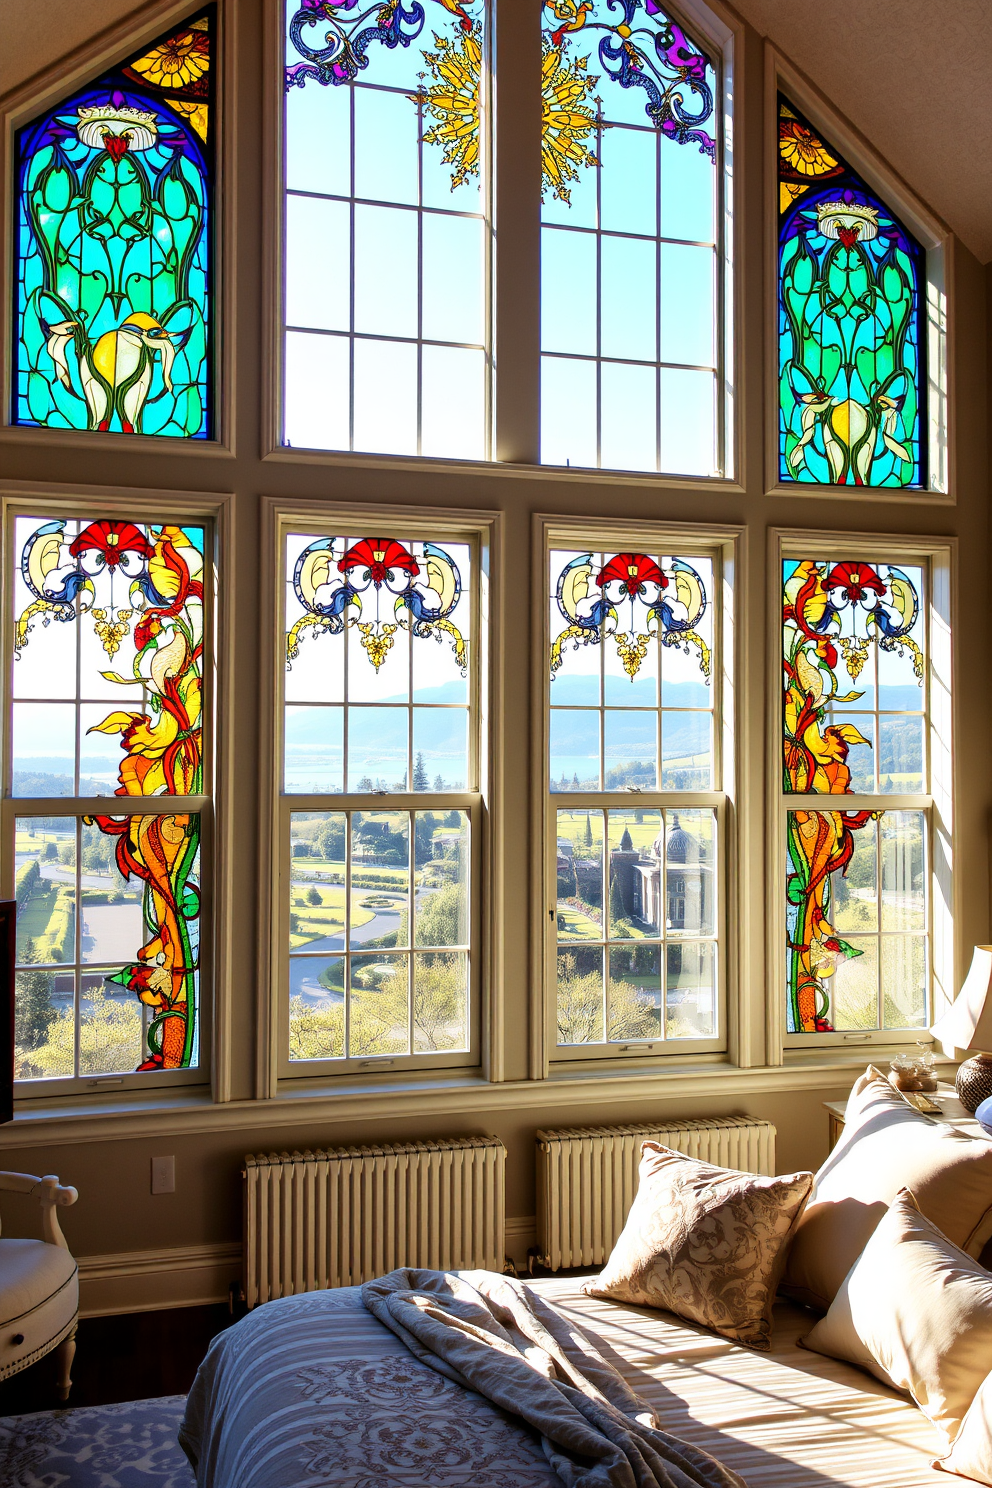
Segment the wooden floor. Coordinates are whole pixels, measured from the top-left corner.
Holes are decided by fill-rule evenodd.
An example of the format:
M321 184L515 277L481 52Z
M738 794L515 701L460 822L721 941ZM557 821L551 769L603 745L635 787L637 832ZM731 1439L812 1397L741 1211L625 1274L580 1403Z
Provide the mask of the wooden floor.
M68 1406L89 1406L186 1393L212 1338L232 1322L226 1302L222 1304L84 1319L79 1324ZM56 1408L60 1403L56 1395L54 1355L48 1355L36 1364L0 1383L0 1417Z

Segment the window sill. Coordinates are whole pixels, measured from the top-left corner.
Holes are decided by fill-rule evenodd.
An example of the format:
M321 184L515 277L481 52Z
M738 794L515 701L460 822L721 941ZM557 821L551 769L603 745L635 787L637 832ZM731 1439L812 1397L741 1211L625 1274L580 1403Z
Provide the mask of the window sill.
M739 496L746 494L743 486L731 477L720 475L706 476L551 465L495 460L470 460L429 456L398 456L350 451L322 450L279 445L269 450L262 458L267 462L318 465L465 476L482 475L546 481L658 487L692 491L711 490Z
M495 1085L476 1075L449 1074L446 1078L387 1077L350 1086L281 1091L274 1099L214 1103L206 1092L183 1094L177 1090L138 1100L129 1092L116 1099L100 1097L24 1102L2 1133L6 1150L146 1138L228 1132L263 1145L276 1140L293 1141L292 1129L319 1123L324 1127L366 1120L405 1120L462 1114L477 1123L496 1119L502 1112L530 1110L539 1124L566 1105L607 1106L646 1100L785 1094L802 1091L842 1092L867 1061L865 1049L835 1055L824 1050L791 1056L784 1065L741 1069L728 1063L684 1065L678 1068L556 1069L546 1081L513 1081ZM937 1061L945 1078L954 1067L952 1060ZM871 1051L880 1060L887 1051Z

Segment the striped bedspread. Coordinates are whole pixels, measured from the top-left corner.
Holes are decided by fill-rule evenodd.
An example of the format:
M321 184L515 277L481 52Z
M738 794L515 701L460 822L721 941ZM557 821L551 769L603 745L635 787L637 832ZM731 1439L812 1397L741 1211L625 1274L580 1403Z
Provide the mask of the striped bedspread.
M540 1488L561 1488L534 1434L490 1403L422 1365L362 1306L359 1290L350 1288L270 1302L214 1341L190 1394L180 1439L197 1470L198 1488ZM663 1314L582 1296L578 1281L553 1279L531 1284L582 1328L638 1394L655 1409L661 1428L708 1451L755 1488L933 1488L954 1481L928 1466L943 1444L938 1432L914 1408L866 1374L798 1348L795 1339L810 1327L810 1315L788 1305L778 1306L771 1353L758 1356Z

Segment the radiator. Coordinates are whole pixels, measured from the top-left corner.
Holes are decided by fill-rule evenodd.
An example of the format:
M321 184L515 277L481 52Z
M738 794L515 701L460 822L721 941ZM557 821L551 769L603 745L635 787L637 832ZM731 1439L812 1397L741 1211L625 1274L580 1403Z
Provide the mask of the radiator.
M502 1271L504 1259L506 1148L494 1137L465 1137L437 1141L246 1156L244 1173L245 1235L245 1298L249 1308L274 1298L325 1288L354 1285L402 1266L442 1269L481 1268Z
M604 1264L619 1236L637 1190L637 1175L642 1141L649 1139L718 1166L769 1175L774 1172L776 1128L769 1122L746 1118L717 1118L709 1120L690 1120L664 1125L630 1125L537 1132L537 1231L539 1264L553 1270Z

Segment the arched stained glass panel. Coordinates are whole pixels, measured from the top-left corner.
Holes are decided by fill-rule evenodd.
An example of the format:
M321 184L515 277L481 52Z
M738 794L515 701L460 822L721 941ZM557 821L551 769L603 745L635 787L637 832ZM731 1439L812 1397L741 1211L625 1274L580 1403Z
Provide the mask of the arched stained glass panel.
M787 99L779 97L779 476L784 482L881 487L920 487L926 485L924 342L921 325L924 249L905 227Z
M543 127L541 459L543 463L705 475L719 474L718 401L718 188L720 148L716 69L698 45L651 0L547 0L542 13Z
M357 6L326 0L288 0L285 84L285 354L283 440L296 447L477 459L488 457L489 392L484 91L486 0L408 0L408 4Z
M17 138L16 308L12 421L33 426L207 439L212 437L211 310L211 244L213 201L213 12L207 11L184 23L18 131Z

